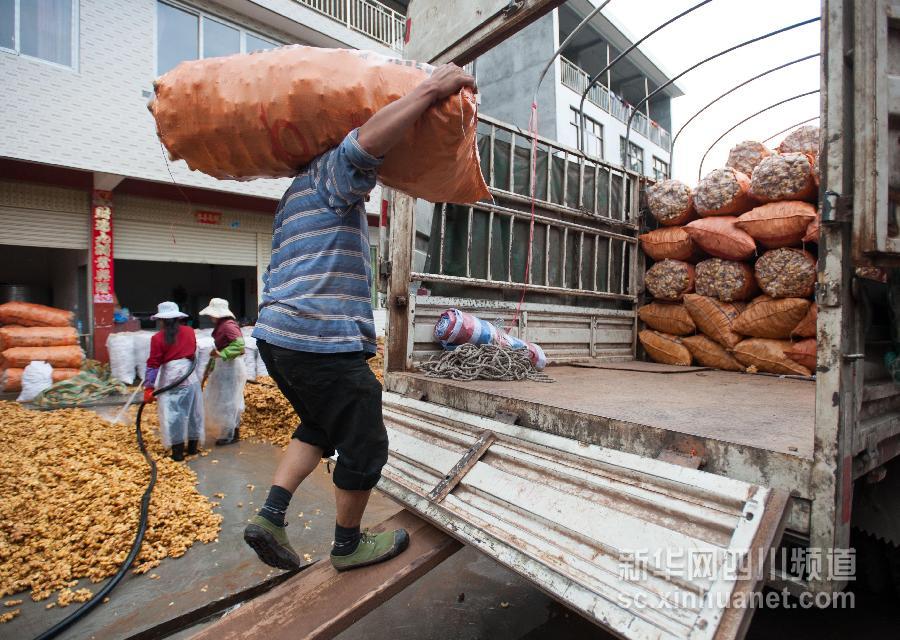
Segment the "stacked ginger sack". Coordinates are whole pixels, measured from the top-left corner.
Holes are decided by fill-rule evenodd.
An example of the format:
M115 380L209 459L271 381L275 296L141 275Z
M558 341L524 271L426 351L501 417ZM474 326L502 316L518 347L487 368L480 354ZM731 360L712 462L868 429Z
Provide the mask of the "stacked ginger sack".
M78 343L77 330L72 326L73 316L72 312L37 304L16 301L0 304L0 372L0 391L17 392L21 390L23 370L33 361L42 361L49 363L53 368L52 377L54 382L68 379L78 374L84 361L84 354Z
M812 299L815 282L819 220L816 206L819 182L817 170L818 127L802 127L789 134L775 152L756 142L743 142L731 150L726 167L712 171L693 189L675 180L664 180L647 189L647 204L659 228L640 235L642 250L654 262L645 275L645 287L654 300L637 311L646 327L638 336L648 356L656 362L681 365L697 364L725 370L811 376L816 367L816 304Z

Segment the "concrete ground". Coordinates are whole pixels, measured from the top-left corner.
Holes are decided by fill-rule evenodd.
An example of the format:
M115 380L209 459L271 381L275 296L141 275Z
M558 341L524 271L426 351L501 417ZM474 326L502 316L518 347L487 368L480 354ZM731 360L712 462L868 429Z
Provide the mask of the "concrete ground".
M181 558L164 560L158 567L143 575L128 574L113 591L109 603L101 605L59 637L64 639L119 640L214 601L263 582L281 572L263 565L243 542L242 532L248 518L263 504L281 451L270 445L243 442L238 445L213 449L208 456L196 458L188 463L198 474L198 490L221 504L215 509L224 516L218 541L205 545L196 543ZM326 557L332 543L335 512L331 480L323 464L301 487L290 506L288 532L299 554L307 554L310 561ZM0 639L22 639L33 638L75 610L78 604L46 610L45 605L56 598L34 603L27 592L7 599L22 599L21 615L0 627ZM373 525L392 515L398 507L386 498L376 494L370 504L363 526ZM87 587L96 593L103 587L83 579L76 588ZM217 492L225 494L225 498L212 497ZM252 492L247 484L256 485Z
M220 511L225 518L218 542L192 547L182 558L168 559L145 576L128 575L114 591L110 602L101 606L60 637L65 639L118 640L129 638L161 622L257 584L281 573L262 565L242 541L241 532L246 520L262 504L281 451L269 445L245 443L223 448L188 463L197 471L199 491L209 496L222 491ZM341 634L340 640L479 640L521 640L610 638L593 625L553 601L522 578L467 547ZM748 638L791 637L795 640L857 637L894 638L900 625L900 606L860 594L853 611L762 610L756 614ZM288 532L299 554L308 554L310 561L326 558L332 540L334 515L332 485L324 464L301 488L291 505ZM0 627L0 639L31 639L76 608L47 610L23 593L22 615ZM398 507L387 498L374 495L363 526L372 525L390 516ZM176 639L189 638L207 623L170 635ZM101 587L84 583L96 592Z

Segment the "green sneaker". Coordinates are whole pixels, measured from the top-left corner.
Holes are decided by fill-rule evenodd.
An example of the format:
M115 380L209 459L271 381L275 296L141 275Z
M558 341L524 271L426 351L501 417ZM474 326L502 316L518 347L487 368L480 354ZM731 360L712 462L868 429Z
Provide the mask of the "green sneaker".
M375 534L363 532L356 550L349 555L341 556L331 555L331 563L337 571L345 571L371 565L388 560L398 555L409 546L409 534L403 529L398 529L393 531Z
M244 529L244 540L256 553L260 560L270 566L285 570L298 570L301 566L300 558L291 546L288 540L285 527L279 527L260 515L255 515Z

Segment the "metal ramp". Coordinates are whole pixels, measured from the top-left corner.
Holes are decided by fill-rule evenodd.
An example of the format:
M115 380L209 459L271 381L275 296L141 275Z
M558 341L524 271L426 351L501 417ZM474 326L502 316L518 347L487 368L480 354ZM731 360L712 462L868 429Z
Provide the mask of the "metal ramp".
M384 415L390 438L390 458L378 487L417 514L525 577L545 592L605 628L627 638L737 638L743 636L754 607L744 605L765 580L771 548L780 541L789 499L787 493L667 463L591 445L385 392Z
M377 531L405 528L410 534L410 546L405 552L387 562L351 572L337 573L327 559L308 566L270 591L242 604L211 625L192 636L192 640L325 640L337 635L460 549L462 545L455 539L407 511L402 511L373 528Z

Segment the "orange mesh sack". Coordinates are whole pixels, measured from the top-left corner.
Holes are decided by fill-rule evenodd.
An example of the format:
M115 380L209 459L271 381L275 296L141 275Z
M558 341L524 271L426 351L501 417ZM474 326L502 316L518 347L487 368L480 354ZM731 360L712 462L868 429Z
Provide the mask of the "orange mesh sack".
M0 375L0 391L5 392L17 392L21 391L21 380L24 369L22 368L5 368Z
M722 346L705 335L698 335L682 338L682 342L691 353L694 359L701 365L729 371L743 371L744 367Z
M698 251L688 232L682 227L664 227L639 235L641 246L645 253L654 260L672 259L686 261L696 258Z
M750 258L756 251L756 243L750 235L736 226L738 218L731 216L719 216L710 218L693 221L684 228L690 236L701 249L713 256L727 260L741 261Z
M817 303L812 302L807 313L804 317L791 332L791 336L802 337L815 337L817 333Z
M727 348L733 347L743 338L734 329L733 324L735 319L745 308L744 304L722 302L713 298L696 294L689 294L684 296L684 305L699 330L718 343Z
M653 265L645 275L645 281L646 287L653 297L659 300L674 302L681 300L683 295L694 291L695 270L693 265L682 261L667 259Z
M790 200L817 200L818 190L812 157L803 153L787 153L773 155L763 160L754 170L751 185L751 195L760 202L768 202Z
M10 325L18 325L26 327L43 326L52 326L65 327L73 324L74 316L72 312L43 305L24 302L13 301L0 304L0 324Z
M816 278L816 262L812 255L801 249L781 248L765 252L757 261L755 265L755 273L758 284L765 293L774 298L782 298L789 297L806 298L813 294Z
M33 327L7 326L0 328L0 351L13 347L31 347L77 345L78 341L77 330L73 327Z
M48 363L54 368L80 368L84 361L84 354L80 346L50 346L48 347L15 347L7 349L2 352L2 366L14 368L25 368L31 361L44 361Z
M807 314L811 304L809 300L798 298L788 298L774 299L766 295L755 298L751 303L734 321L734 330L744 335L761 338L786 339L790 337L792 331Z
M665 364L687 366L691 365L691 352L681 343L681 339L676 336L656 331L642 330L638 336L640 341L648 355L653 361Z
M732 350L734 357L741 363L747 367L754 367L758 371L776 374L810 376L812 371L786 356L785 352L792 348L792 342L785 340L778 340L758 338L750 338L739 343Z
M661 225L669 226L682 225L695 217L691 188L677 180L670 179L659 182L647 188L647 202L651 213Z
M761 143L753 141L746 141L740 143L731 149L725 166L734 169L748 176L752 176L752 172L761 161L772 154L771 150Z
M750 195L751 180L747 175L731 168L715 169L701 180L693 192L694 205L697 212L702 217L722 215L734 215L742 213L753 207L755 202Z
M62 381L67 380L81 373L81 369L75 368L59 368L53 370L52 375L53 383Z
M696 327L689 313L682 304L671 304L654 302L643 306L638 309L638 317L652 329L674 335L688 335L696 332Z
M697 294L716 298L725 302L740 301L747 300L758 290L752 267L746 263L713 258L698 263L696 267L695 290Z
M184 159L190 168L220 179L245 180L262 177L292 177L315 157L339 144L348 132L366 122L376 111L409 93L433 71L431 66L386 57L372 52L293 45L267 51L184 62L155 81L156 96L149 106L156 120L158 135L174 159ZM481 173L476 145L476 105L474 93L467 89L432 106L400 139L377 172L382 183L428 201L467 203L490 197Z
M23 368L6 368L0 375L0 391L7 392L18 392L22 390L22 377L24 370ZM52 379L54 383L70 379L80 373L80 369L63 368L61 369L53 369L52 374Z
M810 222L801 241L807 243L819 243L820 231L820 217L817 215L815 219Z
M807 153L813 155L818 155L819 151L819 138L820 132L819 127L813 126L803 126L795 130L785 137L777 149L779 153L787 153L796 152Z
M816 221L816 209L812 204L800 201L786 201L769 203L755 208L739 217L736 223L737 227L747 232L752 238L760 243L763 247L771 249L797 245L804 241L810 225Z
M816 348L817 344L815 338L811 338L802 340L793 344L792 348L785 351L786 356L803 366L812 371L816 370Z

